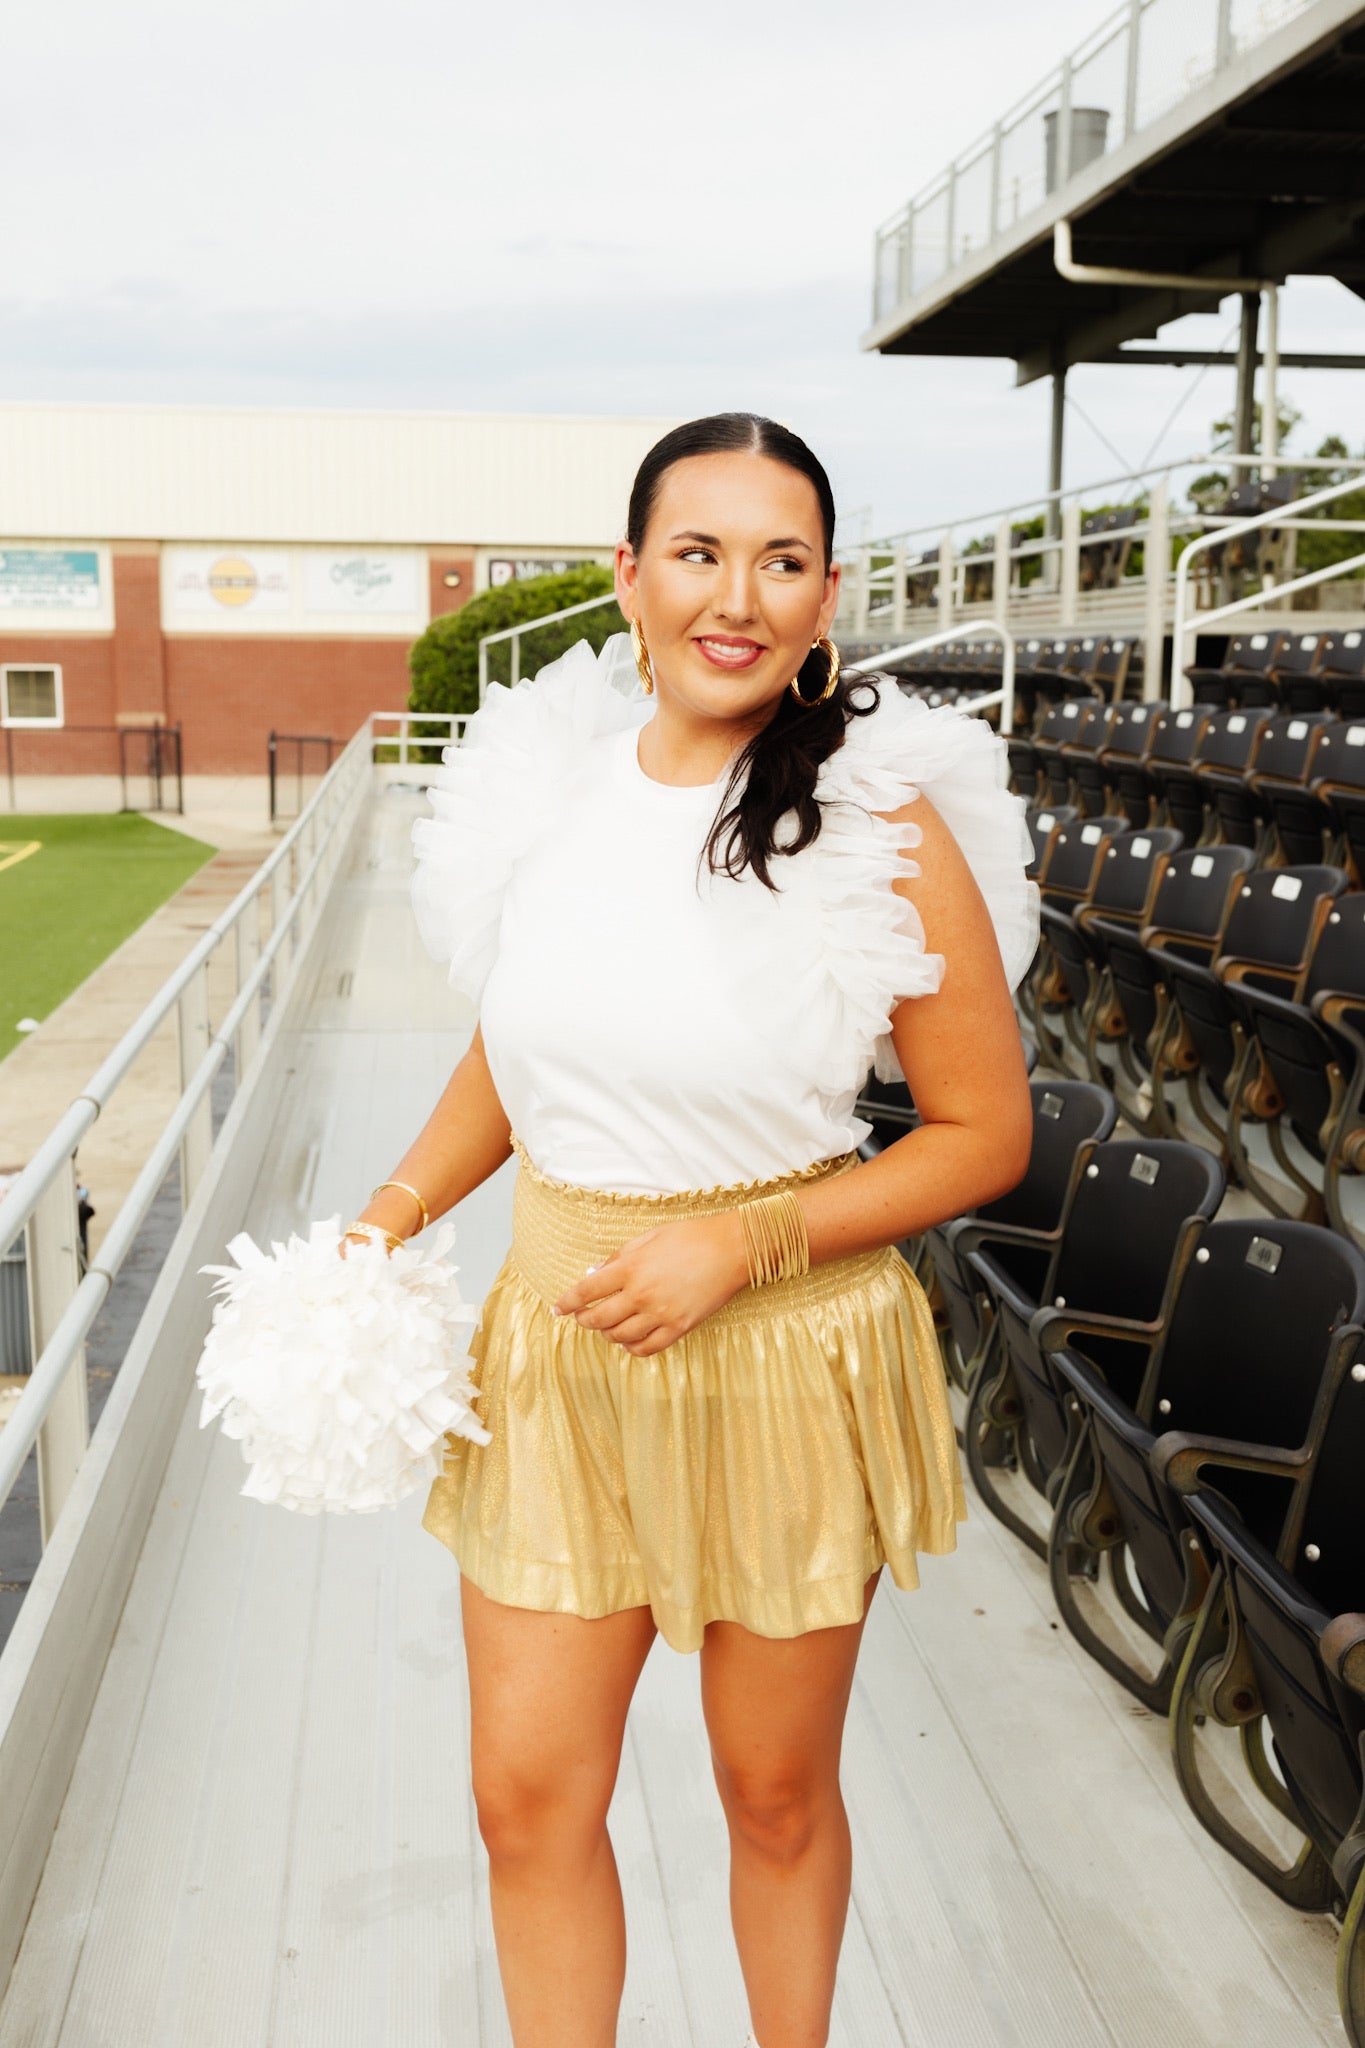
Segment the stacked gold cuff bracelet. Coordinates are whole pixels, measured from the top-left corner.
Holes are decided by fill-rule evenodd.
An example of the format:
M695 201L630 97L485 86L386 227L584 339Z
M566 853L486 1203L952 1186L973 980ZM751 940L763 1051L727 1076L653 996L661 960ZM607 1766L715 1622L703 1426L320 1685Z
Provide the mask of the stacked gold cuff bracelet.
M744 1239L750 1286L757 1286L804 1274L809 1270L809 1246L803 1213L795 1195L785 1191L740 1205L739 1210Z

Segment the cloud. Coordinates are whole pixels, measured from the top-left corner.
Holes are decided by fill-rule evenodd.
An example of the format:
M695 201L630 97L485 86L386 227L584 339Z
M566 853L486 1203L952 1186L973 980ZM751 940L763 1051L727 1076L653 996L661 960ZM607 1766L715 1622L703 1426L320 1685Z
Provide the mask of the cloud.
M1008 362L864 357L872 230L1095 23L1095 0L1049 0L1044 10L976 0L969 45L959 15L893 0L785 0L782 8L693 0L686 11L522 0L512 33L505 10L452 8L427 0L334 0L323 22L302 0L238 0L230 18L165 0L67 0L13 13L0 80L0 140L16 189L23 167L42 162L42 203L7 211L0 285L0 391L15 399L687 414L737 405L772 411L806 433L829 461L843 503L873 510L879 530L1022 499L1044 486L1047 389L1015 390ZM1073 373L1073 395L1109 439L1136 458L1157 435L1192 373L1095 367ZM1294 285L1283 312L1286 347L1360 346L1365 310L1333 286ZM1300 446L1338 426L1356 446L1365 440L1363 380L1292 372L1285 385L1308 414ZM1230 396L1230 375L1217 370L1198 387L1162 452L1194 452ZM1068 477L1108 476L1116 461L1079 413L1068 420Z

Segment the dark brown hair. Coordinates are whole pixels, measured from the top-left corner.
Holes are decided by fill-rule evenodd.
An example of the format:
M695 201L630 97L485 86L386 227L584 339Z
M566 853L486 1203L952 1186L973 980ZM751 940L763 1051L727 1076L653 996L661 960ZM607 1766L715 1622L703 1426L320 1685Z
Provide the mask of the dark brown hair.
M712 870L738 878L749 867L769 889L775 889L768 864L776 855L797 853L818 838L822 815L814 793L820 766L842 743L848 718L870 714L878 700L875 684L855 673L843 674L826 702L801 705L785 690L770 721L746 743L733 765L703 851ZM822 522L826 570L833 559L835 508L827 471L802 439L775 421L748 412L729 412L693 420L674 429L651 448L640 465L630 496L625 537L638 556L663 477L675 463L691 457L723 452L748 452L769 457L804 475L815 490ZM817 698L827 679L826 656L814 649L800 670L798 686L804 697ZM796 830L779 846L774 834L788 811L796 814ZM871 702L854 702L854 691L871 692Z

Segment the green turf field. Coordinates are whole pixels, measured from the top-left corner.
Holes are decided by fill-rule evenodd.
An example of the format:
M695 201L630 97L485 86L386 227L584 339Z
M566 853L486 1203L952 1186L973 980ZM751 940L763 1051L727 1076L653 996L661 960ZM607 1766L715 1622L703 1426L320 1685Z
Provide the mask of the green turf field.
M105 815L0 813L0 1060L24 1036L14 1028L22 1017L44 1018L101 962L215 853L213 847L134 813Z

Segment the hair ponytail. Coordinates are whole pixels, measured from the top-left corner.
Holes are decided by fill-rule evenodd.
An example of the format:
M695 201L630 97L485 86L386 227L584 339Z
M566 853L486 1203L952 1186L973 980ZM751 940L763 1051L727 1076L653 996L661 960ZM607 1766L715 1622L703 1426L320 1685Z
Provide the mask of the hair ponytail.
M738 878L749 867L766 887L776 889L768 865L777 854L795 854L818 838L822 814L814 793L820 767L842 743L848 719L869 714L878 702L876 684L854 672L841 676L826 701L814 702L829 679L825 655L815 648L804 662L796 685L810 701L801 705L787 689L770 721L744 746L733 765L703 851L712 870ZM805 476L815 489L822 521L827 569L833 558L835 507L827 472L805 442L780 424L752 413L729 412L688 422L663 437L643 458L632 489L625 534L638 556L662 478L672 465L689 457L724 452L748 452L773 458ZM788 813L795 813L796 828L779 844L776 827ZM870 702L854 701L858 691L870 693Z

